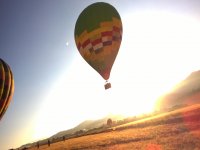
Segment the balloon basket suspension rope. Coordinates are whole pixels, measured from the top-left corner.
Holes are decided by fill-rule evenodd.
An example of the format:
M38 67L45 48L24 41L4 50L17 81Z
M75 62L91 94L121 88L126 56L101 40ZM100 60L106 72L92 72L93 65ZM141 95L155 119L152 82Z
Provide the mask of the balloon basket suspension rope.
M110 88L111 88L111 83L107 82L109 81L107 79L104 86L105 87L105 91L106 90Z

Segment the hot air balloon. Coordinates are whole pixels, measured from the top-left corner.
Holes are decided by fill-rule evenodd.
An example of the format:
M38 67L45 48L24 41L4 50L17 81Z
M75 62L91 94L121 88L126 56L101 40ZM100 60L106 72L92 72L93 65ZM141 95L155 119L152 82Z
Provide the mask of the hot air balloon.
M13 95L14 91L14 81L12 72L10 68L6 62L1 59L0 60L0 121L6 111L9 105Z
M122 24L120 16L116 9L111 5L107 3L101 2L96 3L92 4L85 8L79 16L76 23L75 28L75 40L77 48L81 55L90 66L94 69L106 80L105 89L111 88L111 84L108 81L112 67L118 53L120 46L122 38Z

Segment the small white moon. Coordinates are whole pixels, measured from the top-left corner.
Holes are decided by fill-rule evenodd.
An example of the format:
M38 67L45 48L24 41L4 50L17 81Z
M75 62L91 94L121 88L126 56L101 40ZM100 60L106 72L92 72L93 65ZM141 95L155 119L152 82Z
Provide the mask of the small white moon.
M69 42L66 42L66 46L69 46Z

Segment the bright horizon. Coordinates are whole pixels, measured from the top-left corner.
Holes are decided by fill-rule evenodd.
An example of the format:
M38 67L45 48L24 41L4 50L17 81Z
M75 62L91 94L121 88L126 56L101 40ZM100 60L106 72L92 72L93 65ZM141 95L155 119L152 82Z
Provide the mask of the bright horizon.
M172 89L172 87L187 77L192 72L200 69L199 63L200 37L200 17L197 12L184 11L186 6L193 10L194 5L188 6L189 2L185 2L182 7L171 2L160 3L153 5L153 4L141 2L134 2L134 9L132 9L133 3L128 1L120 2L109 0L107 2L114 6L118 11L121 17L123 26L123 33L121 46L112 69L109 81L112 85L111 89L105 90L104 87L105 80L91 67L90 67L80 55L75 45L73 34L75 22L78 16L84 8L93 2L83 2L77 5L77 2L69 2L74 6L78 6L77 10L73 10L73 15L64 20L64 18L70 14L64 11L56 16L64 15L57 21L65 20L61 23L55 22L57 29L64 29L54 33L53 30L55 24L48 26L45 37L41 38L40 41L47 39L44 43L43 47L27 58L19 55L15 61L12 57L17 55L8 56L6 51L4 57L11 61L11 67L14 71L16 86L14 97L8 110L0 123L0 145L4 145L3 149L13 148L51 136L58 132L72 128L86 120L96 120L111 114L117 114L127 116L133 116L154 111L157 98ZM27 49L31 49L30 43L27 39L27 48L24 52L27 56ZM56 10L64 10L72 5L61 8L61 3ZM56 36L52 41L57 41L56 45L53 43L47 38ZM37 21L42 24L44 20L36 18L33 22ZM21 76L26 75L28 71L31 72L29 76L20 79ZM34 65L28 62L32 58L39 61L34 61ZM23 65L27 63L30 65L27 70ZM38 47L34 47L33 50L37 50ZM45 48L46 52L40 52ZM24 86L30 82L31 85ZM62 32L66 27L66 32ZM33 42L33 46L38 44ZM54 6L53 3L49 10ZM23 49L19 46L19 50ZM12 124L16 124L15 128ZM13 140L9 139L13 136ZM53 16L50 16L46 21ZM43 80L36 80L41 78ZM38 71L39 73L33 73ZM33 69L40 68L37 70ZM168 6L173 6L174 8Z

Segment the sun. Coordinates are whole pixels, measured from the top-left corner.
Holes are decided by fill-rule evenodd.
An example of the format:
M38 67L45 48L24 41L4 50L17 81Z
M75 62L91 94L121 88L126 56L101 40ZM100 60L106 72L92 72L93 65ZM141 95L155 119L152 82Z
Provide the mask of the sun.
M122 17L123 27L123 37L121 47L111 73L111 80L116 84L113 89L118 91L113 92L116 105L116 112L119 111L129 116L138 114L151 112L155 110L157 99L163 94L171 90L173 86L182 80L193 71L200 68L197 61L198 51L200 48L200 43L196 40L200 38L200 22L194 18L175 12L154 11L150 10L148 11L143 11L132 14L131 13L124 17Z

